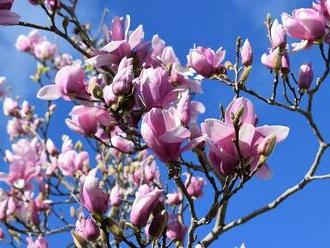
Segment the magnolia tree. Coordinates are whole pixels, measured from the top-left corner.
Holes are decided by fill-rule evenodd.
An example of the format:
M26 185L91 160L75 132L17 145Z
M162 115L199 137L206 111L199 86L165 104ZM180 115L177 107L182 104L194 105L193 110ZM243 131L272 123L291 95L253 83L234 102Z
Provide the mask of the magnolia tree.
M329 44L330 0L321 0L307 8L295 9L292 14L283 13L279 20L268 15L265 22L270 49L261 58L261 63L273 74L272 94L268 97L249 87L248 79L253 63L259 62L259 58L253 61L253 48L248 39L237 38L234 58L225 58L225 50L221 48L215 51L210 48L199 46L192 48L187 55L187 61L179 61L172 47L167 45L157 34L145 41L143 26L130 25L130 16L113 18L111 23L101 20L101 33L96 37L92 36L92 26L80 22L76 14L77 0L29 0L31 4L45 12L48 17L48 25L24 22L24 12L21 17L12 11L13 0L0 0L0 25L22 26L32 28L28 33L17 38L16 49L35 58L37 71L31 79L41 86L35 96L48 106L45 113L38 115L37 108L7 93L2 79L3 114L8 117L7 132L12 142L11 147L1 153L8 167L0 175L3 186L0 193L0 217L3 228L0 235L4 242L14 247L24 245L31 248L48 247L48 236L56 234L68 235L72 241L67 246L87 247L211 247L221 235L273 209L313 181L330 178L330 174L317 174L321 159L330 144L324 137L313 117L313 102L329 74L330 56ZM277 123L268 125L266 120L258 117L251 99L302 116L308 123L319 145L313 161L301 180L267 204L238 219L228 220L226 213L229 201L254 177L270 179L271 170L267 160L274 152L275 146L287 138L290 128ZM220 117L200 120L199 115L204 112L207 104L194 100L194 96L202 93L201 84L204 79L213 80L232 88L233 102L220 110ZM324 62L324 72L314 77L312 64L302 64L299 73L291 73L289 59L293 52L303 53L306 48L320 50L319 60ZM52 141L53 132L49 128L51 122L61 125L66 125L86 142L74 141L64 134L60 145ZM59 36L76 50L77 57L64 53L43 35L44 30ZM52 118L60 100L73 107L64 124ZM209 198L206 214L201 214L197 206L205 198ZM298 43L288 44L287 36L291 37ZM206 186L212 194L202 196ZM206 235L199 232L201 227L208 231ZM59 213L59 207L65 208L65 213Z

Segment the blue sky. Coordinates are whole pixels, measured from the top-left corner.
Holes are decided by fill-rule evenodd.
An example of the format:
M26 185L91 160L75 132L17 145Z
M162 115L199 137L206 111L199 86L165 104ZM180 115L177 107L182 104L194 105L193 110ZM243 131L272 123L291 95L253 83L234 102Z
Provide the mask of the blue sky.
M274 18L278 18L283 11L291 12L294 7L309 7L312 1L292 0L251 0L247 1L241 0L225 1L213 0L206 1L186 0L177 1L173 0L164 1L142 0L138 1L120 0L100 0L96 1L80 0L79 15L84 20L97 24L104 8L109 7L111 16L130 14L134 27L143 23L147 39L158 33L168 44L173 46L182 63L186 62L185 56L194 44L210 47L216 49L221 46L227 50L227 59L233 60L235 40L238 35L250 39L254 49L255 63L249 83L250 87L269 95L272 79L270 74L259 62L261 56L269 46L263 22L267 13L271 12ZM212 247L232 248L239 245L244 241L248 248L330 247L330 181L314 182L302 192L297 194L275 210L259 217L254 220L223 235ZM297 183L303 176L312 161L317 145L305 120L298 115L267 106L251 98L255 105L261 123L286 125L292 128L289 137L284 143L278 145L270 161L274 177L266 182L255 178L229 204L228 221L242 216L272 200L288 187ZM0 28L0 75L5 75L13 86L13 93L28 99L39 106L44 103L33 99L35 93L32 89L29 77L33 72L35 66L29 57L16 51L13 44L19 34L28 30L20 28ZM205 81L203 85L204 95L197 97L207 106L207 111L201 118L217 117L219 103L227 105L233 97L229 89L213 81ZM316 119L324 133L326 138L330 139L329 122L329 110L330 104L327 97L330 91L330 87L327 82L319 94L314 107ZM319 76L323 68L316 47L311 50L297 54L291 55L292 71L297 73L300 63L312 62L315 69L315 74ZM50 135L59 143L59 134L70 133L62 121L70 110L70 105L61 103L57 116L56 131ZM45 23L41 14L37 14L34 8L16 0L15 9L26 20ZM212 192L206 191L203 199L197 200L197 208L200 214L205 212L205 202L212 201L207 197ZM330 157L328 153L320 166L320 172L330 173ZM50 34L49 39L56 40L63 50L69 49L62 41ZM2 148L8 146L3 130L0 135ZM50 247L58 247L58 237L52 237ZM1 130L6 125L1 116ZM200 237L207 232L207 228L202 230Z

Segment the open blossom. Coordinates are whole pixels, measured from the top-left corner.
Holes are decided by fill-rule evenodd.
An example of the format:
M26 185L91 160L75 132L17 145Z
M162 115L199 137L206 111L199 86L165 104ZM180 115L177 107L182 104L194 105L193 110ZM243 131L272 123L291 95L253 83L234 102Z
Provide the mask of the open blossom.
M16 46L17 50L24 52L33 52L36 45L45 40L45 37L42 37L38 31L36 30L32 30L27 36L25 35L19 35L16 41L15 48Z
M54 44L46 40L35 45L34 50L34 55L39 59L44 61L50 59L54 58L54 57L57 52L57 46Z
M148 113L146 113L142 120L141 131L142 136L147 144L161 160L165 162L169 162L177 160L180 154L188 148L186 147L182 147L183 142L185 142L190 136L190 131L181 124L180 115L175 108L172 107L168 109L161 109L155 108L151 109Z
M40 237L35 240L32 239L32 237L29 237L25 240L27 240L27 248L46 248L50 247L48 245L48 241L45 239L41 237Z
M9 97L5 97L3 105L3 113L8 116L15 116L19 115L19 106L17 101Z
M121 17L114 17L109 33L108 38L109 43L103 47L99 51L95 51L95 56L85 61L95 66L100 67L115 64L113 65L118 65L123 57L131 57L135 54L141 65L145 60L147 56L150 52L151 48L150 42L144 42L144 33L142 25L138 26L133 32L129 32L130 24L130 17L127 15L125 18Z
M65 66L57 72L55 79L55 84L45 86L41 88L38 92L37 97L44 100L54 100L63 97L66 101L73 97L77 97L81 98L88 99L88 97L84 75L84 71L82 67L78 64L73 65Z
M168 73L165 69L160 67L156 68L152 68L144 69L141 73L139 80L140 90L140 95L142 99L143 103L148 110L154 107L165 107L167 104L175 99L177 94L170 83Z
M9 173L1 175L0 179L20 189L30 186L31 180L36 177L39 173L41 164L46 161L46 156L44 152L44 149L38 140L36 138L30 141L25 139L21 139L16 143L12 145L13 153L6 150L6 159L10 162L9 169Z
M112 119L109 113L105 110L99 108L93 107L87 107L82 105L80 106L75 106L70 113L71 119L66 119L66 123L70 129L87 136L93 136L96 132L99 126L101 125L106 126L110 124Z
M80 193L80 199L83 206L87 208L89 211L94 212L101 214L105 213L108 209L109 205L109 195L103 191L100 187L100 181L97 177L97 168L91 170L85 179Z
M152 191L144 195L139 197L137 196L134 202L133 203L130 215L130 221L136 226L140 228L144 227L146 225L150 215L155 208L159 201L163 193L163 191L159 189L155 189Z
M326 24L324 16L316 10L311 8L301 8L293 11L292 16L285 13L282 14L282 22L285 30L291 37L303 40L314 41L318 40L318 39L322 38L325 33L326 29Z
M13 25L18 23L20 16L15 13L11 11L10 11L12 7L14 0L0 0L0 25Z
M188 65L193 68L196 72L205 77L209 77L213 74L218 73L220 69L223 69L223 65L220 63L224 60L225 56L225 51L221 48L219 48L215 53L212 49L199 46L193 49L190 49L189 54L188 56L187 54Z
M76 233L86 240L90 241L94 241L95 240L99 237L100 233L99 227L97 225L93 219L89 217L90 218L81 218L77 220L76 225Z
M78 172L82 172L82 173L87 171L89 167L89 158L88 153L84 151L80 152L79 153L74 150L70 150L64 152L59 155L57 163L58 163L58 166L62 172L64 176L73 176Z
M226 175L234 173L239 163L239 154L233 141L235 138L235 127L230 123L214 119L206 119L202 125L202 130L204 135L206 135L206 141L209 143L210 147L209 157L216 171L221 174ZM255 116L253 108L249 108L253 106L246 98L243 102L241 98L232 101L238 101L243 103L245 102L244 110L249 114L244 117L244 112L241 119L241 123L238 136L239 140L240 152L244 159L248 159L250 162L250 170L252 171L257 165L260 155L258 151L258 145L265 139L272 135L276 136L276 143L283 141L287 136L289 132L289 128L282 126L270 126L266 125L258 127L254 127L254 122L251 116ZM267 164L264 164L257 173L260 177L266 178L270 177L270 171ZM228 111L233 111L231 107L237 105L233 102ZM230 115L232 114L226 114L226 116Z

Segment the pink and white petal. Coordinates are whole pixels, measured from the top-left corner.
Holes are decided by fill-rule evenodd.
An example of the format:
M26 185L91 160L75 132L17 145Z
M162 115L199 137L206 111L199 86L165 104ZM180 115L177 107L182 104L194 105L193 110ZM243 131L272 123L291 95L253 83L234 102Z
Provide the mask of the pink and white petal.
M39 90L37 94L37 98L44 100L54 100L58 99L62 96L61 92L58 87L54 84L50 85L47 85L43 87Z
M144 34L143 27L142 25L139 25L131 34L128 41L129 45L132 50L138 45L141 43L144 38Z
M256 132L261 135L265 137L269 136L270 135L276 135L276 142L280 142L286 139L289 133L289 127L277 125L268 126L270 125L265 125L256 128Z
M217 142L233 134L234 133L234 129L232 126L220 121L221 120L214 119L210 118L212 119L206 119L201 125L202 133L207 135L207 140L208 140L212 142Z
M167 143L174 143L181 142L185 139L190 137L190 131L182 126L179 126L175 128L166 132L160 136L160 140Z

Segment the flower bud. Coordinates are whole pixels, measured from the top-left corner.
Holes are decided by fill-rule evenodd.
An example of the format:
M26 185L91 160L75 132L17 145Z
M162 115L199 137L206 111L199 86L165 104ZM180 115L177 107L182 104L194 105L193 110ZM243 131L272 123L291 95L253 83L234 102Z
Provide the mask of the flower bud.
M95 240L99 237L100 233L100 232L99 228L93 219L89 217L90 218L82 218L77 220L76 225L76 233L86 240L90 241L94 241Z
M299 73L298 81L298 85L301 90L308 90L310 87L313 80L313 71L311 63L307 64L305 64L301 65Z
M242 64L245 66L249 66L251 65L253 61L253 57L252 48L250 43L248 39L246 39L241 49L241 54Z
M163 232L167 224L168 220L168 214L166 210L162 210L162 211L154 216L153 217L150 223L146 228L146 232L149 237L154 238L158 238Z
M169 219L168 227L166 233L167 238L171 240L183 241L185 235L187 231L187 229L178 218L178 216L176 215L171 215Z
M266 137L262 140L262 141L258 146L258 153L267 157L271 154L275 147L276 143L276 135L270 135Z
M287 42L286 41L286 34L284 29L282 25L280 24L279 23L277 19L276 18L272 24L270 31L270 39L272 48L275 49L278 47L285 48Z
M118 71L113 80L112 87L113 93L118 96L130 94L132 92L133 84L132 82L134 78L133 65L133 58L127 59L125 56L121 61L118 68Z
M147 223L148 219L154 208L157 204L158 203L163 191L158 189L154 189L153 191L141 197L137 197L134 202L132 206L132 209L130 215L130 219L132 223L133 224L139 228L140 228L144 227Z
M116 184L112 189L110 195L110 205L114 207L119 207L121 205L122 199L122 193L121 193L119 185Z
M82 203L89 211L98 213L102 214L106 212L108 210L108 206L109 198L108 194L104 192L101 188L99 188L100 180L96 177L97 169L96 167L95 169L91 170L85 180L82 186L82 189L80 195L80 199Z

